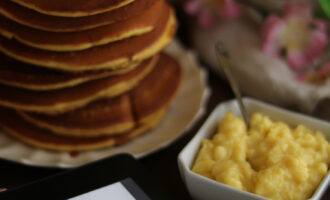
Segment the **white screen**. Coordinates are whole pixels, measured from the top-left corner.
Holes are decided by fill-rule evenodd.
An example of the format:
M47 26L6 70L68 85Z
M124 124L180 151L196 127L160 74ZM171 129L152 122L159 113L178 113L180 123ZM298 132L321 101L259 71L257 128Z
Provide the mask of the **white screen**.
M81 195L68 199L71 200L108 200L112 199L121 200L136 200L127 189L123 186L121 182L116 182L116 183L97 189Z

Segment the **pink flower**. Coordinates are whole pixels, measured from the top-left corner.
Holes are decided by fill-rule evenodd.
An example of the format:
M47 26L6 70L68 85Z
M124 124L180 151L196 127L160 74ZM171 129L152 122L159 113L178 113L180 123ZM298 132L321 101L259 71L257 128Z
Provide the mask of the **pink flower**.
M312 62L317 57L321 55L327 43L328 39L326 31L326 24L319 20L313 19L310 5L305 3L292 2L285 5L283 9L285 17L281 18L273 14L269 15L265 21L261 29L262 43L262 48L265 53L276 57L285 56L290 66L294 69L300 69Z
M198 23L203 27L209 27L213 25L216 21L216 14L220 15L222 18L227 19L233 19L239 17L241 14L241 9L239 5L234 1L236 0L187 0L187 1L184 6L185 9L187 13L193 15L197 15L198 17Z

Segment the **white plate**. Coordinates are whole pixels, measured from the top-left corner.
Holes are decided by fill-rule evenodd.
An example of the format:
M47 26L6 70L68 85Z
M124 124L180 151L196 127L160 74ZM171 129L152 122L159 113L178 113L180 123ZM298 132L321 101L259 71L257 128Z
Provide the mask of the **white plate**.
M198 65L194 55L180 46L178 42L175 41L164 51L178 59L183 69L184 74L182 84L178 93L167 114L157 128L135 139L124 145L117 147L111 147L97 150L81 152L74 156L67 152L60 152L44 150L27 145L9 136L4 133L0 134L0 158L29 165L51 167L75 167L122 152L126 152L132 154L135 158L140 158L167 146L184 133L198 118L204 111L204 107L209 93L206 83L206 74Z
M268 199L245 191L240 190L205 177L193 172L191 168L197 153L199 150L202 139L207 138L212 138L221 120L228 111L232 111L235 116L241 116L241 113L238 104L236 100L231 100L220 104L215 108L206 121L197 133L178 155L178 163L181 175L190 193L194 199L199 200L207 199L208 200L217 200L220 196L222 199L241 200L241 199L248 200L266 200ZM259 112L270 117L271 120L284 122L292 127L302 124L313 130L318 130L323 132L326 139L330 142L330 123L325 121L320 120L308 116L293 112L277 107L249 98L243 98L243 101L249 115L255 112ZM310 199L308 200L316 200L321 198L323 193L325 192L330 181L330 172L323 178L323 180Z

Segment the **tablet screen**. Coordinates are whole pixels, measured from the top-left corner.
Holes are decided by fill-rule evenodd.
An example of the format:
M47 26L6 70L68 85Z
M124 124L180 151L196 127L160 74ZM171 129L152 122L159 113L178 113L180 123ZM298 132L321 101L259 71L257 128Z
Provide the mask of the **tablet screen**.
M115 199L136 200L151 200L134 181L133 179L129 178L117 182L103 187L102 187L86 193L80 195L69 199L70 200L104 200Z

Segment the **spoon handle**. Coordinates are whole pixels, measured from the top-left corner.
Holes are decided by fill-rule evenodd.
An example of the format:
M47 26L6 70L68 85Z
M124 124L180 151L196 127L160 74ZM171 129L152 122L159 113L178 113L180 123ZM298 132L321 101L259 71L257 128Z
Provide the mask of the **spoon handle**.
M218 42L215 47L215 49L220 68L221 68L228 80L232 90L239 104L240 109L247 127L249 126L249 119L244 105L242 101L240 90L236 81L233 75L232 74L230 67L229 57L229 53L228 52L222 43Z

